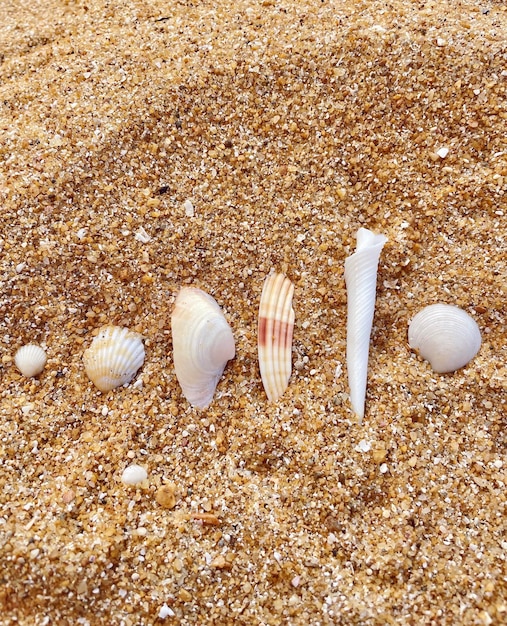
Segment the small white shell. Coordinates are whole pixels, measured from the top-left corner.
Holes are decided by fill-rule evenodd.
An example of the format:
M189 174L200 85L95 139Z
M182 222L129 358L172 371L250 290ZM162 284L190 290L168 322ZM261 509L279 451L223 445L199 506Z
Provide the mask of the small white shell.
M291 372L291 363L292 341L295 315L292 305L294 286L290 280L283 274L271 274L266 279L264 284L259 307L258 330L258 345L259 367L264 388L269 401L276 401L284 392L287 387Z
M364 415L370 337L374 314L376 295L376 287L378 264L381 251L387 239L384 235L374 233L368 229L360 228L357 233L357 243L356 252L347 258L345 262L345 277L347 292L347 365L351 404L361 424Z
M124 469L122 473L121 479L124 484L131 485L135 485L140 483L147 479L148 475L146 469L139 465L135 464L131 464Z
M228 361L235 357L235 344L232 332L218 304L210 295L199 289L187 287L181 289L176 299L171 319L174 364L176 375L184 396L192 406L202 409L206 408L211 402L217 385Z
M14 358L15 365L22 374L27 377L34 377L41 373L47 361L47 356L45 350L39 346L34 344L27 344L18 349Z
M138 370L144 364L145 352L141 335L121 327L109 325L101 328L91 345L84 353L83 357L86 373L90 379L100 391L105 392L122 385L128 384L133 378Z
M429 362L433 370L438 373L446 373L455 371L465 366L479 351L481 344L481 334L478 326L474 319L463 310L453 305L441 304L435 304L422 309L413 319L410 323L408 331L408 340L411 348L418 351L423 358Z

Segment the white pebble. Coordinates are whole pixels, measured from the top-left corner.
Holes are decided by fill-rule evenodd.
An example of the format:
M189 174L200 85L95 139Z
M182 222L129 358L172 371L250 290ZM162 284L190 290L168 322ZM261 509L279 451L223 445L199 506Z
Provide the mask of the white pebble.
M341 363L339 361L338 363L335 370L335 380L338 380L341 376L343 371L343 367Z
M367 441L362 439L354 449L355 451L364 453L369 452L371 448L371 444Z
M126 467L123 472L121 478L123 483L129 485L135 485L140 483L147 479L148 473L143 467L136 464L133 464Z
M194 207L191 201L187 199L184 203L185 215L188 217L192 217L196 214L195 213Z
M442 147L436 151L436 153L439 157L443 159L444 158L448 155L449 151L449 148L445 147Z

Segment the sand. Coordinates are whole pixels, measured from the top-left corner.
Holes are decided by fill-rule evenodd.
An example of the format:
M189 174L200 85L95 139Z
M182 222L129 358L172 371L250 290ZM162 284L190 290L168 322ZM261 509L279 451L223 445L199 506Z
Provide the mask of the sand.
M3 0L0 15L0 601L2 624L201 624L325 625L330 624L501 624L507 622L506 511L506 370L507 11L503 2L311 1L174 2L121 0L33 1ZM170 316L177 291L188 284L209 292L222 307L236 338L236 358L227 366L212 404L204 411L193 410L182 395L173 370ZM359 426L348 401L344 265L362 225L389 238L380 259L365 418ZM285 272L295 285L294 373L280 401L268 404L257 365L257 311L264 278L272 270ZM459 305L475 318L484 337L480 353L461 371L441 376L407 346L407 323L423 306L437 302ZM122 325L143 334L147 360L130 386L101 394L85 375L81 356L102 324ZM17 348L30 341L47 348L48 362L40 377L26 379L12 362ZM134 487L121 482L122 471L133 462L145 468L149 478Z

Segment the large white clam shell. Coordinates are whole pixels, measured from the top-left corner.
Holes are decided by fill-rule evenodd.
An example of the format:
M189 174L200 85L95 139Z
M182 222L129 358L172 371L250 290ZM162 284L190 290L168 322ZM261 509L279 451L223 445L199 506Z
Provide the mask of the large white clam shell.
M185 397L191 405L200 409L206 408L212 400L216 387L228 361L235 357L235 344L232 332L217 302L208 294L197 288L184 287L178 293L171 319L174 364L177 378Z
M266 279L264 284L260 302L258 325L258 346L259 364L262 381L267 396L270 401L276 401L284 392L287 387L291 372L291 357L294 322L295 317L292 302L294 286L290 280L282 274L271 274Z
M15 365L22 374L27 377L34 377L41 373L47 361L47 356L45 350L41 347L35 344L27 344L18 349L14 358Z
M83 359L86 372L90 379L100 391L105 392L129 383L134 377L138 369L144 364L145 352L141 335L126 328L110 325L100 328L98 335L94 338L90 347L84 352Z
M361 424L364 415L370 337L373 320L376 295L376 284L378 264L381 251L387 239L384 235L374 233L361 227L357 234L357 243L356 252L345 260L345 278L347 290L347 366L351 405Z
M465 366L479 351L481 344L481 335L478 325L470 315L458 307L445 304L435 304L422 309L413 319L410 323L408 331L408 339L410 347L418 351L421 356L430 363L433 370L438 373L446 373L455 371Z

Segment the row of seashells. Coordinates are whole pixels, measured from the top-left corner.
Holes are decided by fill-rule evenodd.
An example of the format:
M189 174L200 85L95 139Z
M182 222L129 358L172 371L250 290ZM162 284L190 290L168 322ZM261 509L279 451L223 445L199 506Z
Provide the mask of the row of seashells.
M174 364L176 375L184 396L192 406L203 410L209 405L228 361L235 357L235 343L232 331L216 300L198 288L183 287L177 295L171 318ZM347 368L352 408L361 422L364 416L370 337L374 314L378 261L387 238L362 228L357 232L357 251L345 260L345 277L347 293ZM284 393L290 379L292 343L295 316L292 304L294 285L284 274L273 273L266 278L261 295L258 318L258 354L261 377L268 400L274 402ZM477 354L481 344L481 334L475 321L464 311L452 305L436 304L424 308L410 322L408 334L409 345L428 361L436 372L443 373L454 371L464 366ZM145 352L141 335L121 327L109 325L102 328L83 355L85 370L90 379L100 391L105 392L130 383L144 362ZM15 364L24 376L35 376L42 372L46 362L46 352L39 346L29 344L19 349L15 356Z

